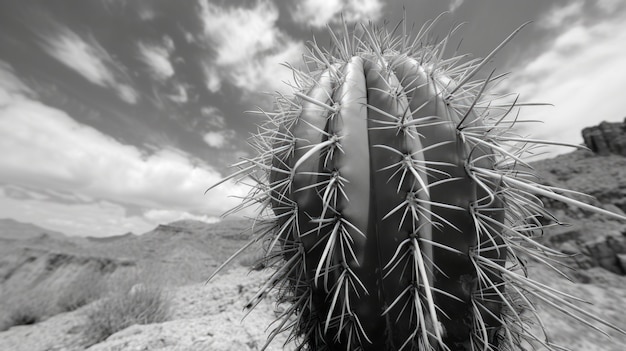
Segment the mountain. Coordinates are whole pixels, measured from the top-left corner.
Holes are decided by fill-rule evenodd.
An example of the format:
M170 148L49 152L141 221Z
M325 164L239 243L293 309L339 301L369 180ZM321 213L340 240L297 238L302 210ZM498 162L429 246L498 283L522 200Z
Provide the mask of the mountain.
M20 222L9 218L0 219L0 240L26 240L44 236L57 239L62 239L67 238L65 234L47 229L28 223Z
M1 220L0 227L2 247L0 247L0 296L3 291L18 291L38 285L61 286L76 276L76 272L87 269L101 275L120 274L129 268L155 275L159 281L165 284L183 284L205 280L216 267L238 249L249 236L242 234L247 226L245 221L226 221L216 224L209 224L197 221L181 221L161 226L141 235L128 234L105 238L71 237L32 225L11 220Z

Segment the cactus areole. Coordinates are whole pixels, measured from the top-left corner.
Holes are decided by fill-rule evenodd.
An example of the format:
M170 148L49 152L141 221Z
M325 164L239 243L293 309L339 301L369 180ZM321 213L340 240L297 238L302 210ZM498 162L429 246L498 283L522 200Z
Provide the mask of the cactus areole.
M256 181L246 202L263 205L258 220L267 225L254 240L265 242L265 263L275 270L250 305L254 305L274 287L279 291L279 301L287 305L269 338L287 330L303 349L317 350L516 350L527 340L554 349L547 337L532 334L521 315L522 310L532 308L530 298L541 301L581 321L595 318L566 300L563 294L526 277L521 253L539 258L559 254L532 240L542 227L537 218L549 216L536 195L546 196L600 212L607 212L565 197L558 190L535 183L529 168L521 158L532 145L551 143L522 137L513 132L517 102L487 92L502 76L477 77L493 53L483 60L466 60L464 56L442 59L447 41L430 44L426 39L431 26L426 26L413 38L404 31L399 37L374 26L361 26L351 34L344 24L343 38L330 33L335 47L326 52L313 44L306 59L308 71L293 70L297 85L292 96L277 95L274 112L261 112L269 118L252 143L259 155L238 164L241 170L230 178L245 177Z

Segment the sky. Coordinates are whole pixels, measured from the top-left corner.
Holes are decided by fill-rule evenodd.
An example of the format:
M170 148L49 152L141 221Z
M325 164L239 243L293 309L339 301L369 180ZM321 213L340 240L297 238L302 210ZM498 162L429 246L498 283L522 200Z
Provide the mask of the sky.
M314 40L321 46L329 47L328 29L338 30L342 16L348 23L371 22L392 27L402 19L417 27L448 10L432 34L442 37L456 24L465 23L453 38L460 52L483 58L523 22L533 21L506 46L485 69L511 73L497 89L520 94L520 101L553 104L549 106L523 108L522 117L543 121L525 131L530 137L581 144L580 129L606 121L622 121L626 113L626 3L622 0L579 0L561 1L531 0L388 0L204 0L170 1L164 0L36 1L9 0L0 2L0 216L34 224L71 235L102 236L147 232L157 225L188 218L214 223L248 191L243 184L226 183L205 194L207 188L233 171L228 166L253 152L246 142L262 119L245 111L271 108L271 92L290 93L291 73L284 63L299 67L308 41ZM570 150L551 147L544 156L552 156Z

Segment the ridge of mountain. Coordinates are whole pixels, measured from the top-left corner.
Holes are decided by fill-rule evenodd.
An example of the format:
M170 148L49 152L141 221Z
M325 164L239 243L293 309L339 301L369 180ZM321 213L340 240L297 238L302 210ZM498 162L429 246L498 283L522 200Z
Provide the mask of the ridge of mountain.
M26 240L44 236L57 239L63 239L68 236L60 232L41 227L37 225L25 222L18 221L10 218L0 218L0 239L9 240Z

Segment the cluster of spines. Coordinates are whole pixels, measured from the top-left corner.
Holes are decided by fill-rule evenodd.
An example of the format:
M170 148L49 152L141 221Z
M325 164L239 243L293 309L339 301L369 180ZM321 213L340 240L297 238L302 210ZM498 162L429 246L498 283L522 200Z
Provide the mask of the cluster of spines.
M409 110L407 98L412 92L403 76L397 83L389 80L395 66L410 58L429 70L429 80L440 99L461 117L454 126L456 136L464 149L463 171L476 187L478 196L467 208L431 200L429 191L458 179L442 170L455 164L424 159L424 152L443 147L451 142L435 143L417 150L401 150L381 143L372 147L395 155L398 162L377 170L387 172L406 193L405 199L381 217L400 216L399 227L408 228L409 235L399 243L377 273L382 283L394 273L409 284L392 296L382 314L387 320L387 347L402 350L446 350L441 320L446 317L433 295L444 295L453 300L460 298L433 286L433 275L447 273L432 257L432 249L445 250L467 256L473 267L476 278L468 307L472 315L470 340L463 347L468 350L513 350L523 343L539 343L549 349L560 349L546 336L536 336L530 331L524 311L530 311L540 323L531 299L539 300L596 329L586 318L600 320L568 301L575 298L527 278L523 256L529 256L551 266L559 253L536 242L533 238L542 230L541 217L552 217L544 208L538 196L545 196L598 212L609 213L562 195L566 191L536 184L531 167L522 159L534 146L553 143L516 136L511 128L519 119L511 113L522 104L498 98L488 98L487 91L501 76L471 81L491 57L461 63L463 55L444 60L442 55L449 38L435 45L424 42L431 26L424 26L415 38L409 39L404 28L401 36L363 25L360 36L350 35L344 25L344 36L340 39L331 32L335 50L327 53L313 43L308 60L314 68L311 72L294 71L298 85L293 96L278 95L274 113L261 112L269 118L252 142L259 155L235 165L242 169L231 177L253 179L252 190L241 206L260 205L259 226L266 228L253 240L266 242L266 265L276 268L250 304L255 305L274 287L280 291L280 300L291 304L278 319L269 341L278 333L291 331L291 338L303 337L302 347L322 350L340 341L349 350L365 349L372 341L355 311L359 299L378 292L368 290L352 268L360 262L353 246L361 233L359 227L342 217L342 211L350 201L345 191L348 180L332 165L343 153L341 135L332 132L341 110L331 96L346 83L341 68L356 56L381 66L380 78L387 79L388 89L379 91L396 100L405 112L395 115L368 104L367 109L389 118L371 121L370 130L391 130L405 143L422 138L421 130L444 122L431 116L415 117L420 108ZM438 214L437 208L468 212L474 226L475 244L466 252L438 244L429 231L446 226L455 228L455 224ZM400 344L393 344L391 329L405 312L411 324L400 327L412 331ZM303 106L325 110L325 120L302 120ZM322 207L300 209L296 196L313 196L321 199ZM299 125L312 131L318 141L304 140L294 130ZM307 163L322 163L320 168L327 172L307 171ZM321 84L327 88L317 90L319 97L308 93ZM294 189L294 182L306 183Z

